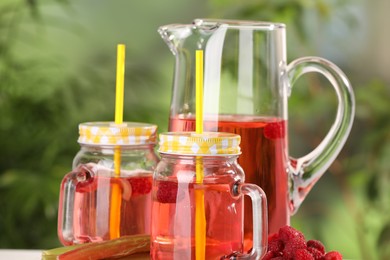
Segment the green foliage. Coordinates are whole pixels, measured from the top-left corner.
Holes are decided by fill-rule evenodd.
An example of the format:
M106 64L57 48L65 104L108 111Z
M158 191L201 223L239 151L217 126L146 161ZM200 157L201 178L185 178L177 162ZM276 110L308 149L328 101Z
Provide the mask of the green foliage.
M74 132L70 130L78 125L71 114L72 110L67 107L73 103L66 103L63 98L67 89L61 89L59 83L53 75L58 74L59 65L48 60L38 60L18 58L14 46L18 40L19 24L24 15L32 15L36 20L37 11L36 1L27 1L24 6L21 2L2 6L3 15L0 16L6 22L0 23L0 31L9 33L0 42L0 143L2 148L0 154L0 207L3 209L0 214L0 232L3 234L0 239L0 247L35 248L58 245L56 233L58 189L63 173L69 170L64 163L72 158L69 153L75 149L67 140L74 138ZM68 122L73 127L63 127L64 122Z
M342 252L346 258L355 259L388 259L389 255L388 249L389 241L388 233L390 221L389 214L390 199L389 184L389 175L390 169L388 161L390 143L389 138L390 126L389 122L390 112L387 101L390 97L390 92L387 85L383 81L374 80L362 85L355 85L356 104L357 102L355 122L352 131L345 147L333 165L313 190L302 206L297 215L292 218L294 224L310 237L324 241L327 247ZM314 88L314 94L310 95L307 90L295 89L290 100L290 112L296 113L290 123L295 127L293 137L305 136L295 141L294 145L306 146L303 152L310 151L318 142L319 135L323 136L329 128L332 116L328 111L319 111L320 107L335 106L333 93L318 89L312 81L310 89ZM313 125L313 116L316 112L326 116L316 120ZM302 109L298 103L304 103L309 109ZM302 153L302 147L297 150ZM318 100L319 93L322 101Z
M214 16L228 18L232 19L253 20L267 21L284 23L291 27L292 33L297 36L301 42L305 42L308 38L306 29L308 28L305 14L310 11L317 13L320 19L327 19L330 15L332 6L324 0L317 1L299 0L279 0L275 1L259 0L250 0L245 2L245 4L239 0L212 0L210 2L212 7L215 11Z
M0 211L0 248L47 248L59 245L56 233L57 227L57 208L60 183L64 175L70 170L73 158L79 148L77 143L79 123L87 121L113 121L115 93L115 46L113 46L113 55L100 55L97 49L92 56L80 65L78 73L65 70L63 60L59 57L28 55L21 55L19 48L28 42L33 50L46 35L36 33L45 30L50 30L52 25L44 24L37 1L27 1L0 5L0 88L0 207L4 210ZM156 123L163 126L167 116L162 113L162 100L169 99L169 94L163 99L164 95L153 87L157 85L157 72L141 61L126 64L130 72L126 74L126 81L141 86L126 94L126 102L134 105L125 107L125 120ZM108 76L106 64L112 66L112 73ZM150 96L149 103L139 97ZM131 57L133 51L129 49L127 53ZM35 26L36 32L28 27ZM57 1L64 4L68 1Z
M360 146L355 148L355 156L352 156L352 161L350 169L354 171L355 175L365 179L362 197L365 207L359 209L360 217L360 228L365 229L372 229L375 234L375 248L377 248L381 259L389 259L390 253L388 246L390 243L389 231L390 221L390 192L389 188L390 182L390 165L389 161L390 151L390 120L390 113L388 101L390 97L390 91L387 85L382 82L375 80L369 84L358 89L356 96L360 104L357 111L357 126L361 129L359 133ZM367 211L375 218L379 220L376 226L371 226L369 217L363 217Z
M72 10L70 1L60 0L45 1L31 0L22 1L6 0L0 3L0 205L0 248L49 248L59 245L56 235L58 193L61 179L70 169L72 159L78 149L77 141L77 124L84 121L112 120L114 111L115 61L115 47L110 54L99 45L92 48L70 69L66 69L66 59L41 52L33 54L28 52L52 35L48 31L53 27L67 32L75 38L84 38L86 29L75 22L75 12L64 18L48 18L40 12L43 3L54 4L68 10ZM324 240L327 249L341 251L347 259L389 259L390 229L390 114L389 106L390 94L389 83L379 79L363 82L357 79L359 75L349 74L350 81L360 83L354 85L356 97L356 117L352 131L345 147L333 165L316 186L292 220L294 225L303 231L308 238ZM312 49L310 38L312 34L309 19L314 17L322 23L331 18L337 10L349 5L351 1L267 0L209 0L210 17L218 18L264 20L287 23L290 57L306 56L307 49ZM125 120L157 123L162 131L166 129L170 93L164 85L170 85L173 62L168 49L164 59L155 55L158 51L148 50L149 58L138 53L144 43L134 42L127 50L126 81L132 86L130 91L125 93L125 108ZM305 154L316 146L332 124L337 101L332 90L322 78L308 76L296 82L289 103L290 150L292 154ZM345 16L345 23L349 26L355 26L353 17ZM65 44L58 43L59 48L66 48Z

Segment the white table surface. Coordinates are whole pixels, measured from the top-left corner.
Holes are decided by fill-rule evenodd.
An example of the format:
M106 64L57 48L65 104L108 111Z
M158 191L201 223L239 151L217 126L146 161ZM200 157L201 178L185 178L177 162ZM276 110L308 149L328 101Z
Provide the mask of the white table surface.
M6 249L0 249L0 260L41 260L42 251L40 250L24 250Z

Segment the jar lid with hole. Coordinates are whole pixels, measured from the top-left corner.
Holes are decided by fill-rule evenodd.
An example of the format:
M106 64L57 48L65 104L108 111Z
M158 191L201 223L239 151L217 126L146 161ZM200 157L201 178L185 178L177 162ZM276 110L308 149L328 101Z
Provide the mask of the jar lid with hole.
M125 122L121 124L116 124L113 122L88 122L79 124L79 134L78 143L82 144L97 145L131 145L156 144L156 137L157 125L149 124L145 123L129 122Z

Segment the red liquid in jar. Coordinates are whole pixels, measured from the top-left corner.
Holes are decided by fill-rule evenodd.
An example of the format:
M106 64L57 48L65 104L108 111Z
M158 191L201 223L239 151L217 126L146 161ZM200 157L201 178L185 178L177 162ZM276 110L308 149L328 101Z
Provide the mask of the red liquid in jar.
M147 173L142 172L142 175L125 177L95 176L87 180L76 185L73 215L73 234L75 243L82 243L106 240L110 240L110 210L112 191L113 186L117 185L121 191L120 200L120 226L119 232L120 236L140 234L150 234L151 188L152 190L152 172Z
M203 184L195 184L191 182L184 182L178 183L175 175L168 180L160 181L156 180L153 187L152 204L152 215L155 219L152 223L151 248L151 258L167 260L172 259L195 259L195 192L204 192L204 197L206 228L206 240L205 259L221 259L222 256L228 255L234 252L243 252L243 233L242 229L243 205L243 195L234 197L231 193L232 186L235 181L233 177L220 176L220 178L205 178ZM222 182L226 184L217 184Z
M242 153L239 157L238 162L242 167L245 173L245 182L259 185L266 192L268 207L269 229L269 233L277 232L279 228L289 223L288 185L287 164L288 160L287 143L287 133L286 135L287 121L279 118L249 116L231 115L220 115L217 122L213 121L208 121L206 116L204 123L204 131L208 131L229 132L241 135L241 149ZM169 131L195 131L195 118L179 116L170 119ZM252 237L252 212L250 200L245 197L245 217L244 221L245 237L245 250L250 249Z

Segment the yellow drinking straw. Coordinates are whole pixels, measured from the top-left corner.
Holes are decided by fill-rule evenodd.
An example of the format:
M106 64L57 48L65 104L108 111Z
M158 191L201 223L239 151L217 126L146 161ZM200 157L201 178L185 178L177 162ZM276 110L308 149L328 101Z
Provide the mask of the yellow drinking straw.
M204 189L195 189L195 256L196 260L205 260L206 238L206 223L205 216L204 193ZM196 76L196 134L203 134L203 50L196 50L196 66L195 70ZM204 177L203 167L203 163L201 158L196 158L196 184L202 184Z
M117 60L116 83L116 88L115 111L115 124L119 125L123 123L123 117L124 95L124 84L125 62L125 44L117 44ZM111 201L110 206L110 238L112 239L120 237L120 222L121 200L121 188L118 183L114 182L112 185ZM118 178L120 175L121 161L121 151L119 146L116 146L114 153L114 168L115 178Z

